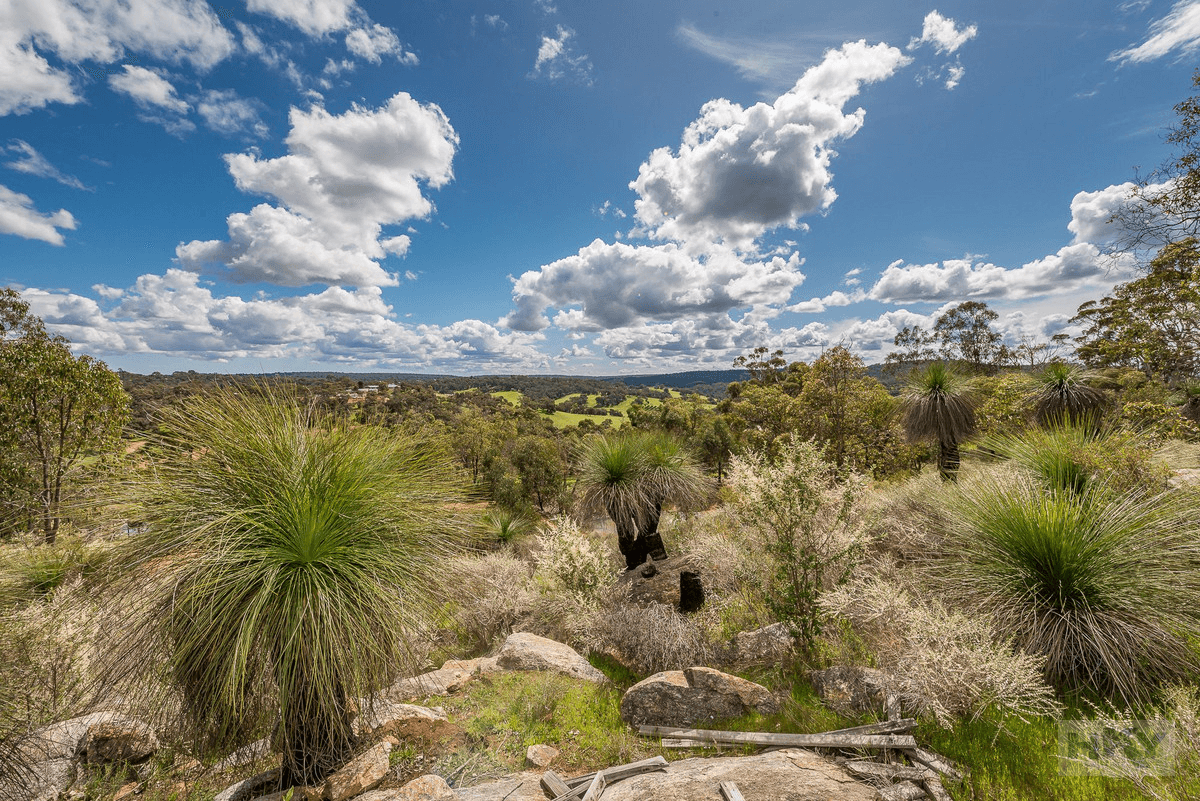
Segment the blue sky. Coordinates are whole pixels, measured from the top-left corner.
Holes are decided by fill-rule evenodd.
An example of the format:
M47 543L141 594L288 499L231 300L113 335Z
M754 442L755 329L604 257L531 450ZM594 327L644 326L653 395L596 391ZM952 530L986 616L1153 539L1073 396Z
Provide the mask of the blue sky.
M804 361L843 343L871 362L883 359L901 326L930 323L948 305L974 298L993 306L1011 343L1065 331L1076 308L1133 274L1134 260L1103 255L1128 181L1160 164L1171 153L1162 139L1176 103L1189 95L1200 41L1200 2L1165 0L1058 2L902 2L458 0L355 4L352 0L6 0L0 4L0 281L19 288L37 313L81 351L133 372L316 370L616 374L730 367L733 358L763 343Z

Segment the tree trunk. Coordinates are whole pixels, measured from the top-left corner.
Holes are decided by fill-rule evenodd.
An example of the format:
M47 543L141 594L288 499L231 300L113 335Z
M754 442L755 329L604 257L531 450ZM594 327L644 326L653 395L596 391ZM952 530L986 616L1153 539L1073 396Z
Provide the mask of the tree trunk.
M666 559L667 555L661 536L658 532L658 526L661 515L661 502L657 502L647 515L640 534L645 543L645 550L655 562Z
M627 570L635 569L644 563L648 552L645 539L638 536L637 526L632 518L626 520L623 515L610 512L610 516L613 520L616 528L618 540L618 547L626 562Z
M349 710L344 691L336 693L342 701L335 710L327 706L328 693L318 690L306 691L302 688L298 694L303 697L291 699L283 720L283 756L279 789L285 790L291 787L320 785L328 775L337 770L352 754L353 746L349 722Z
M940 442L938 463L939 473L943 481L956 482L961 461L958 445L954 442Z

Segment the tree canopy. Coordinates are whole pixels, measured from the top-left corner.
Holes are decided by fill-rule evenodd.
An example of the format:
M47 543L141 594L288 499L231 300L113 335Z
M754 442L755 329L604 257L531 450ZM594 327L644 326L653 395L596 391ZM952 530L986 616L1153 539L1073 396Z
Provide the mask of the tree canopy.
M1200 376L1200 244L1194 237L1165 246L1150 264L1147 275L1117 286L1110 296L1081 304L1073 321L1087 326L1076 339L1078 357L1090 367L1131 367L1171 384L1178 384Z

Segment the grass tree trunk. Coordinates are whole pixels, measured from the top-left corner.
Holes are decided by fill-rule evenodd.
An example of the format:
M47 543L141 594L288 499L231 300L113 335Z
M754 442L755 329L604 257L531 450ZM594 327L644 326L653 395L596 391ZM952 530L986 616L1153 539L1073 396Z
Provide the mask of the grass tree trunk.
M300 689L300 696L283 711L283 756L280 783L281 791L291 787L320 785L328 775L338 769L353 753L352 733L350 728L349 711L344 692L336 692L341 701L336 707L329 707L329 689L314 686L319 678L308 676L304 681L306 686Z
M655 561L666 559L667 555L663 541L658 531L659 522L661 517L662 505L661 501L656 503L649 509L640 535L645 544L645 551Z
M644 563L648 552L647 540L639 535L638 527L632 517L627 518L623 515L610 513L616 528L619 549L626 562L627 569L632 570Z
M938 467L940 475L943 481L956 482L961 461L959 447L955 441L941 441L939 445Z

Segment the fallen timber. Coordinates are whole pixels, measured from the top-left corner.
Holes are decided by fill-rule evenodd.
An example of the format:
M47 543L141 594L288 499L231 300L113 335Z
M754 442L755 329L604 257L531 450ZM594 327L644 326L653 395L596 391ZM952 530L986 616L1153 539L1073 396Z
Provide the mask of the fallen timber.
M647 736L657 736L674 740L784 747L829 748L917 749L915 737L901 734L867 734L834 732L813 734L746 732L711 730L642 725L637 728L640 735Z
M648 759L609 768L566 780L549 770L544 773L541 782L542 788L553 797L553 801L570 801L583 798L591 800L599 797L607 785L636 775L659 770L664 770L670 765L663 757L657 756Z

